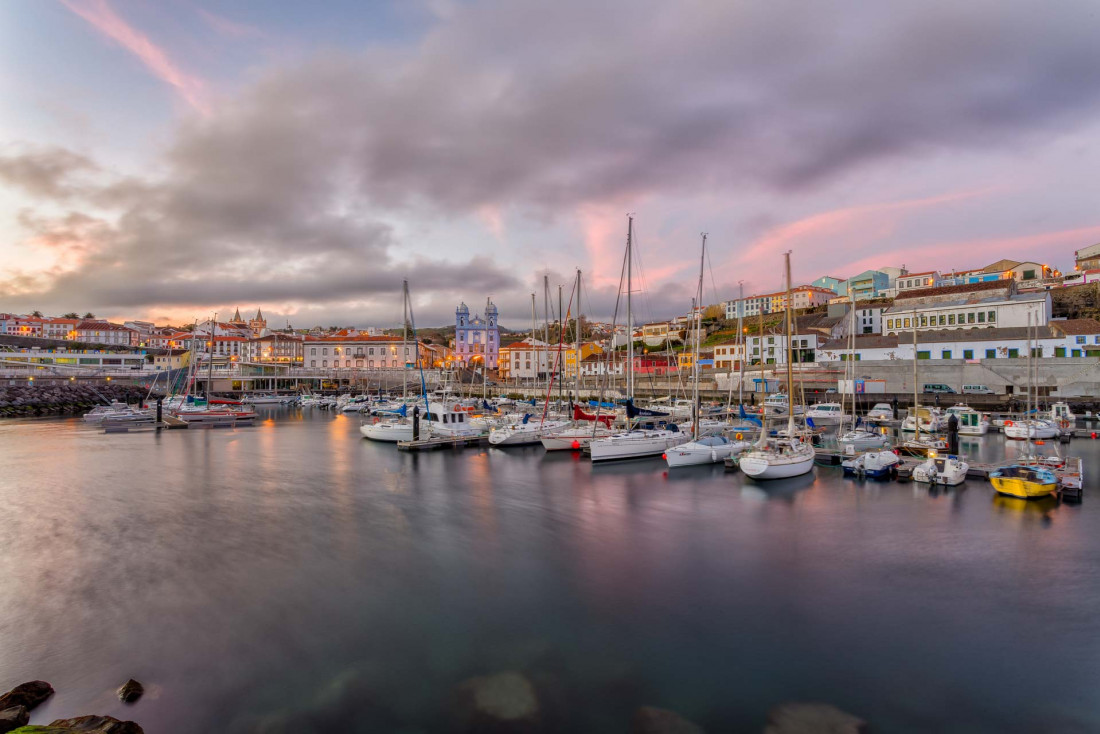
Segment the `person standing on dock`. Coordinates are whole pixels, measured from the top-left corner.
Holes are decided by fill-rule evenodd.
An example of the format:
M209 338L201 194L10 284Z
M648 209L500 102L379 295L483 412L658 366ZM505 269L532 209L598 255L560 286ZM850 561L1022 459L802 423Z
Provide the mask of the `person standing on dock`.
M956 413L951 413L947 423L947 430L948 452L951 455L958 455L959 451L958 427L959 423Z

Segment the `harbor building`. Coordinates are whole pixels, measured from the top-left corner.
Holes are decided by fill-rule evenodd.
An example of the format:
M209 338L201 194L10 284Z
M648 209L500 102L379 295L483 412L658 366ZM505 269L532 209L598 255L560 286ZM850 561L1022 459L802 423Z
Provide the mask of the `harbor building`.
M417 351L414 343L403 344L401 337L387 336L371 336L359 334L353 336L305 336L302 348L304 352L303 365L311 368L368 369L402 369L414 367Z
M463 301L456 310L456 328L454 344L454 362L464 367L479 367L484 364L490 370L498 370L500 346L500 334L497 307L487 298L484 318L476 314L472 316L468 307Z
M138 346L140 339L139 333L135 330L122 325L98 320L83 320L73 328L75 341L118 346Z
M937 271L929 271L920 273L911 273L900 277L896 280L894 285L895 297L902 297L906 292L916 290L939 287L943 285L943 277Z
M998 280L959 286L951 286L910 292L906 298L899 298L883 315L885 322L883 333L890 335L912 330L958 329L1000 327L1027 327L1029 316L1031 325L1047 325L1051 315L1051 298L1049 292L1016 293L1013 280Z
M1081 273L1091 270L1095 270L1100 269L1100 243L1077 250L1074 254L1075 260L1074 270Z
M841 279L831 276L826 275L818 278L810 283L811 286L832 291L834 295L846 295L847 291L847 280Z
M851 299L858 300L867 300L882 297L890 287L890 279L888 274L874 270L868 270L848 279L848 294Z
M501 379L526 380L544 379L550 374L557 351L557 345L552 346L541 340L530 338L501 347L499 351L499 375Z

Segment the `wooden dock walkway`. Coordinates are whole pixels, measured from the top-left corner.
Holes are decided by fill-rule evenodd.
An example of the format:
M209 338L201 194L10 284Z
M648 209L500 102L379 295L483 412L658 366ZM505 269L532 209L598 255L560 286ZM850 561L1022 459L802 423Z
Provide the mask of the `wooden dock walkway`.
M488 446L488 435L478 435L466 437L440 437L423 439L412 441L403 441L397 442L398 450L411 452L428 451L446 448L461 448L471 446Z

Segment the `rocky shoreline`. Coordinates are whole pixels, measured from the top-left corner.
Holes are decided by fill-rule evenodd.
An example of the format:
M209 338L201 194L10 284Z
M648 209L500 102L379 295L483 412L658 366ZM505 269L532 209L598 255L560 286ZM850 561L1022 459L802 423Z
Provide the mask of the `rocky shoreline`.
M107 401L116 400L123 402L137 403L145 398L146 390L133 385L107 384L93 387L76 383L39 385L29 382L11 385L0 385L0 418L10 418L82 414Z
M144 734L143 729L133 721L122 721L111 716L87 715L55 720L49 725L28 725L30 712L54 694L54 689L48 682L35 680L21 684L0 697L0 734ZM140 697L141 685L131 679L118 690L119 699L130 703Z

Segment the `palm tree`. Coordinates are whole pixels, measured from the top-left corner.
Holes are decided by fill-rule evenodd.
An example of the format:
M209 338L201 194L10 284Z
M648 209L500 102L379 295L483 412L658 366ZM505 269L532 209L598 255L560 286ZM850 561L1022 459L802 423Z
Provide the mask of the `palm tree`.
M63 318L72 319L78 319L81 317L75 312L70 312L63 315Z
M95 319L96 315L92 312L88 312L84 314L83 318L86 319Z
M38 310L34 310L31 315L32 316L36 318L41 318L42 316L42 312Z

